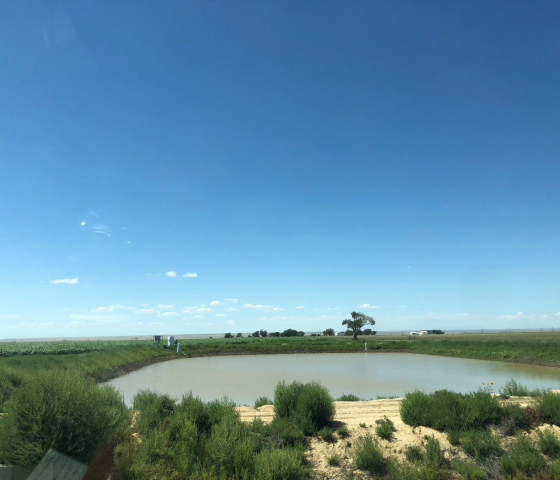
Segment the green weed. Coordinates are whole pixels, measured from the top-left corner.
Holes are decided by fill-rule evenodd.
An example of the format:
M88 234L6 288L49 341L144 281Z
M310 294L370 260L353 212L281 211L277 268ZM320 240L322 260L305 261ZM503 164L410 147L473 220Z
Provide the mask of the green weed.
M371 473L379 473L383 467L383 457L382 450L377 441L371 435L367 435L356 440L353 453L353 460L357 468L368 471Z
M381 438L389 441L393 438L394 425L392 421L386 417L382 420L381 420L375 430L377 435Z
M255 400L254 407L254 408L258 408L265 405L273 405L273 401L267 397L265 396L261 396Z
M538 445L541 452L549 457L556 458L560 457L560 443L553 430L551 429L547 429L538 432Z

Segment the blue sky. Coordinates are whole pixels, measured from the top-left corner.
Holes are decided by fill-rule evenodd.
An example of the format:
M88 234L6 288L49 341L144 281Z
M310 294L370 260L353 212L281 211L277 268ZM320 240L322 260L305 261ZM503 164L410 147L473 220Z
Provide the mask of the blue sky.
M356 1L133 2L47 1L3 2L0 8L0 221L0 337L125 335L299 329L310 331L340 326L352 309L374 315L378 330L552 327L560 325L560 5L556 2L434 2Z

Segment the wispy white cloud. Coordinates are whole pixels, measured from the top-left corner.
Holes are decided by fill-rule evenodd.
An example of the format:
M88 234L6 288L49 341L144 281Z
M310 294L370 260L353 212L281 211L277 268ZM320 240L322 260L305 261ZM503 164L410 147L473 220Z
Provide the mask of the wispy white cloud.
M182 313L187 314L191 313L196 312L199 307L187 306L182 310Z
M150 307L150 304L144 303L140 304L141 307Z
M243 305L244 308L255 309L261 309L274 311L278 311L283 310L278 307L275 307L270 305L266 305L256 304L247 303Z
M62 279L50 280L50 283L55 284L78 284L79 282L79 278L69 278L65 279Z
M212 311L212 309L208 307L201 307L203 308L199 308L195 311L198 312L207 312Z
M224 298L225 303L226 302L237 303L239 302L239 299L233 298Z
M163 325L163 322L150 322L149 325Z
M204 318L204 316L202 315L196 315L191 318L195 319L200 318Z
M356 306L358 307L356 308L371 309L376 309L380 307L376 305L367 304L369 303L365 303L361 305Z
M81 321L71 321L73 322L69 322L68 325L75 326L85 325L85 322Z
M154 313L157 311L153 308L142 308L144 309L139 309L134 312L134 314L149 314Z
M188 272L184 274L181 276L184 278L194 278L198 277L198 274L194 272Z
M131 310L135 310L135 307L131 307L123 305L110 305L108 306L98 307L94 309L86 311L86 313L112 313L115 311Z
M220 313L221 314L216 314L216 317L225 317L228 315L224 314Z
M294 308L299 309L303 309L306 307L304 306L297 306Z
M235 322L233 320L229 320L225 323L227 323L227 325L235 325Z
M163 309L170 309L174 308L174 305L169 304L167 305L163 304L159 304L158 307L158 308Z
M514 315L510 314L502 315L501 318L506 319L517 319L523 316L523 312L518 312Z
M217 300L215 300L210 303L211 306L216 306L223 305L223 303Z
M232 312L234 311L238 311L241 309L239 308L227 307L229 308L224 308L224 311Z
M180 314L175 311L167 311L169 312L165 312L158 314L158 317L169 317L180 316L178 315Z
M176 272L174 271L170 271L166 272L166 274L168 277L174 278L178 276Z
M52 326L56 323L51 321L52 322L43 322L39 324L42 326Z
M556 313L556 316L560 316L560 311Z

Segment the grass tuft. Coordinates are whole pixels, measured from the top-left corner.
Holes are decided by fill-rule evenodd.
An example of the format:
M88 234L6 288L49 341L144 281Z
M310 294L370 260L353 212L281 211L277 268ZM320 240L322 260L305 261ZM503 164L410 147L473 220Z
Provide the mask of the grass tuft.
M383 467L383 457L382 450L376 439L375 439L370 435L366 435L366 436L359 438L355 443L353 454L354 465L355 464L357 468L373 473L379 473Z
M394 425L392 421L386 417L382 420L381 420L376 428L376 434L381 438L390 441L393 437Z
M340 466L341 462L341 457L338 455L336 454L329 457L327 461L329 466L336 467Z
M344 394L344 393L335 400L337 401L362 401L362 399L357 396L353 394Z
M549 428L545 430L539 431L537 435L538 445L539 448L542 453L552 458L560 458L560 443L553 430Z

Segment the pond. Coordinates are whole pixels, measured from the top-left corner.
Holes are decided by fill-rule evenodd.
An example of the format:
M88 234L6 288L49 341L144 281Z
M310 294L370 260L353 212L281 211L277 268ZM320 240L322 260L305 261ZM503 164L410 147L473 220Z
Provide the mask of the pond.
M347 354L322 354L256 355L207 357L175 360L155 364L107 382L121 391L128 406L138 390L148 388L177 397L191 391L206 402L226 395L240 405L252 405L257 397L266 396L271 398L278 382L284 380L288 382L295 380L303 382L317 380L327 387L335 399L343 393L351 393L365 399L374 399L378 396L394 395L401 396L406 392L418 389L428 392L444 389L465 393L478 390L484 384L493 383L493 391L497 392L511 378L528 387L560 388L560 368L405 353L369 353Z

